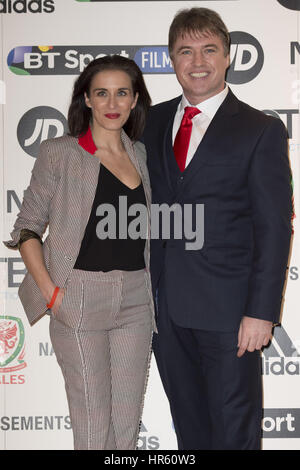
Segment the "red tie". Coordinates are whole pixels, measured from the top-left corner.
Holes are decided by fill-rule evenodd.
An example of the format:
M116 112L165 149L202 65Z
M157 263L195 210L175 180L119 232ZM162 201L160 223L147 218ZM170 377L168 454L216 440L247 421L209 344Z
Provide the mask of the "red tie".
M182 119L180 127L178 131L175 139L173 148L176 160L178 165L181 172L183 172L185 168L186 160L192 129L192 118L196 115L202 112L198 108L194 107L190 107L186 106L185 109L184 115Z

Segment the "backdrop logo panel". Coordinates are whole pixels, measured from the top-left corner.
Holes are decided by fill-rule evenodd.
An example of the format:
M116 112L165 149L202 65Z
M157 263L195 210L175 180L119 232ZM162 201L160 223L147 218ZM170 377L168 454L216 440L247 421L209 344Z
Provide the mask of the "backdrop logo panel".
M293 108L295 109L280 109L270 110L266 109L262 111L266 114L273 116L280 119L282 117L283 117L287 128L288 134L288 136L291 140L293 137L293 129L296 128L297 130L296 124L298 127L298 119L299 113L299 109Z
M296 56L297 58L300 54L300 42L294 41L293 40L290 44L290 60L292 65L295 65L296 63Z
M292 409L264 409L264 417L262 423L263 434L263 438L300 438L300 409L290 408Z
M0 0L0 13L52 13L55 9L55 5L54 0Z
M31 415L21 416L14 415L12 416L4 416L0 417L0 429L3 431L56 431L71 430L70 416L57 416L41 415L35 416Z
M74 1L81 2L101 2L106 2L107 4L107 1L112 2L118 2L121 0L76 0ZM124 0L127 1L143 2L146 1L162 1L160 0ZM200 1L240 1L238 0L197 0ZM167 1L175 1L173 0L164 0ZM181 0L174 0L177 1L183 1Z
M261 45L255 37L248 33L239 31L230 32L231 40L231 47L230 51L231 57L231 65L227 73L227 82L234 84L243 84L252 81L260 73L264 63L264 53Z
M128 45L112 46L96 46L90 45L88 46L22 46L12 49L8 55L7 62L9 69L14 73L18 75L74 75L80 73L93 59L109 55L115 54L130 58L136 61L143 73L174 73L170 59L167 46L132 46Z
M133 59L144 74L172 74L174 73L167 45L154 45L141 46L125 45L113 46L109 45L103 46L88 45L84 46L57 46L18 46L10 51L7 58L7 63L10 71L18 75L76 75L83 71L91 60L108 55L116 54ZM232 62L227 74L227 82L235 84L241 84L253 80L261 71L264 61L263 49L257 39L245 32L234 32L230 34L232 38L231 51Z
M299 270L297 266L292 266L291 268L290 266L289 275L289 279L293 281L299 279L299 272L298 272Z
M281 5L291 10L300 11L300 0L277 0Z
M275 328L272 342L268 347L263 349L262 366L262 374L267 375L282 376L286 375L293 376L300 376L300 340L294 340L293 342L283 327L283 326Z
M25 343L25 335L23 323L20 318L9 316L0 316L0 373L9 373L18 371L25 368L27 365L24 360L25 350L24 341ZM18 383L15 377L12 381L7 381L3 375L0 379L0 383Z
M137 445L138 450L155 450L160 448L159 438L158 436L150 435L147 429L143 423L144 422L141 422L140 433Z
M7 280L9 288L16 288L20 286L21 282L20 277L24 278L23 277L26 273L26 269L23 261L21 257L8 257L2 258L1 256L0 261L0 266L7 266ZM12 203L14 200L19 210L21 207L21 202L22 198L18 197L14 190L8 190L7 195L7 208L8 212L12 212ZM12 299L18 299L18 293L10 293L10 291L6 291L4 296L10 295Z
M135 61L142 71L142 72L146 74L157 73L174 73L169 54L167 46L146 46L141 48L135 53L134 58Z
M27 111L20 120L17 129L17 135L18 141L23 150L29 155L33 157L37 157L40 144L44 139L59 137L67 133L68 129L67 121L64 115L56 109L48 106L38 106Z

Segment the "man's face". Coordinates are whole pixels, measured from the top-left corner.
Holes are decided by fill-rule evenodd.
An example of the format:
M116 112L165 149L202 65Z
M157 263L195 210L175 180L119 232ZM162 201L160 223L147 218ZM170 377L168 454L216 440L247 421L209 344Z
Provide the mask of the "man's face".
M225 85L225 73L230 64L229 54L225 57L223 43L219 36L212 34L205 34L205 36L200 33L197 35L192 36L188 34L178 37L174 45L172 53L172 62L177 78L183 89L184 94L191 104L195 105L217 94L223 90Z

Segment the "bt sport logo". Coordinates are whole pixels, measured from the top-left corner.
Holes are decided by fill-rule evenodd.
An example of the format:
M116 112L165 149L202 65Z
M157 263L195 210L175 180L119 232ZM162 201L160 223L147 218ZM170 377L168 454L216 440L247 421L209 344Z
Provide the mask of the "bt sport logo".
M112 46L108 45L104 46L87 45L69 46L50 45L44 46L18 46L10 51L7 58L7 63L10 71L18 75L75 75L81 73L91 60L111 54L116 54L133 59L144 74L173 74L174 72L167 46L163 45L147 46L138 46L126 45ZM238 31L231 33L231 64L228 70L226 79L229 83L236 84L246 83L256 78L260 73L264 63L264 53L262 47L257 39L249 33Z

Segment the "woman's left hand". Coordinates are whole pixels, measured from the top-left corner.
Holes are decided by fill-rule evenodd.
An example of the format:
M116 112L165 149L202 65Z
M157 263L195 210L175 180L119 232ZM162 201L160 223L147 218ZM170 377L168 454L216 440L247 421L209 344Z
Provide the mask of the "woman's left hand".
M56 298L54 304L51 309L52 313L55 315L58 313L60 306L62 302L63 298L65 294L65 290L64 288L60 288Z

